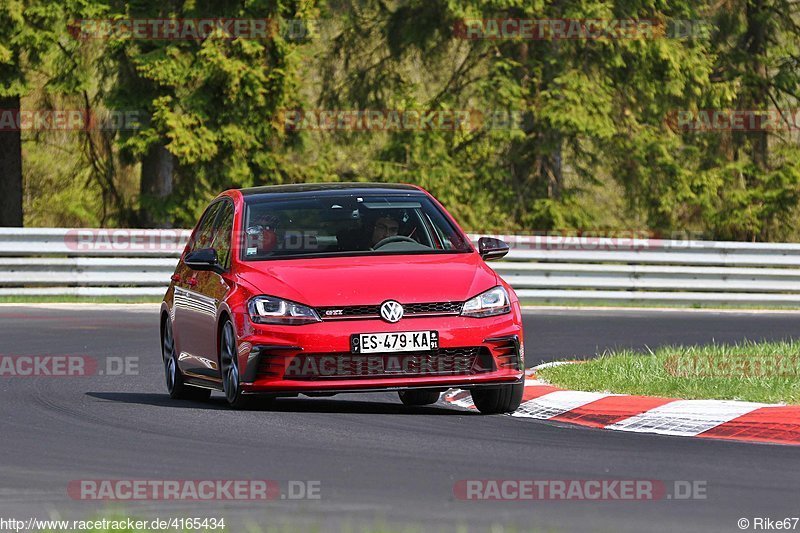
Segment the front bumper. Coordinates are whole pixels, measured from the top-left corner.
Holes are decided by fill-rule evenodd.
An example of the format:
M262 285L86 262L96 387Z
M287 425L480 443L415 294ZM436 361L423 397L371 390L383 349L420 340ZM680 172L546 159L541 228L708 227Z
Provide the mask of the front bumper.
M254 325L245 314L235 317L239 333L239 366L241 370L243 391L247 393L269 393L290 394L316 392L326 393L401 390L420 388L464 388L519 383L524 380L524 354L522 325L518 305L510 314L487 318L471 318L455 316L408 318L392 324L379 320L334 320L299 326ZM350 353L350 335L361 333L387 333L405 331L427 331L436 330L439 335L439 350L426 353L403 353L360 355ZM311 365L312 369L325 368L331 371L299 375L291 370L299 368L297 360L307 361L328 361L328 367ZM372 367L370 363L397 357L402 371L390 373ZM463 364L471 354L476 354L469 365ZM346 375L341 375L344 367Z

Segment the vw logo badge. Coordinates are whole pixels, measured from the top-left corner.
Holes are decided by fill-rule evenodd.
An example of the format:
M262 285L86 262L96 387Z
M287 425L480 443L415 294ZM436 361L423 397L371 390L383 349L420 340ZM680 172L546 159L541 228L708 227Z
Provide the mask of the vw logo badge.
M401 304L392 300L390 300L383 303L380 308L381 317L388 322L393 323L398 322L403 317L404 311Z

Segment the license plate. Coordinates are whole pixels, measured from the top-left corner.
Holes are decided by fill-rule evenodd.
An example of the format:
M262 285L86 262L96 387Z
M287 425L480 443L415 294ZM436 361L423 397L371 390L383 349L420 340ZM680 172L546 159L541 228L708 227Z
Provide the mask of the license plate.
M438 331L417 331L412 332L377 333L367 334L355 334L351 336L351 348L353 353L389 353L396 352L429 351L438 349Z

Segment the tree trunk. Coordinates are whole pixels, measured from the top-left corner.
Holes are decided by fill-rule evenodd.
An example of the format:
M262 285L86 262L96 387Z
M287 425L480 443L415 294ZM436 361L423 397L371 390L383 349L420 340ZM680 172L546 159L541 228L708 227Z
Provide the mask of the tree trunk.
M539 174L546 180L547 186L547 198L560 200L562 196L563 184L563 172L562 141L558 132L548 132L549 141L547 145L552 147L551 151L542 158Z
M746 9L747 27L746 39L748 46L749 63L748 68L752 86L747 88L746 105L752 110L763 110L770 106L769 91L769 75L765 61L767 53L768 28L765 21L768 20L766 13L767 9L763 0L748 1ZM749 134L752 145L752 160L762 171L768 168L768 132L764 129Z
M159 212L164 200L172 193L173 187L174 157L162 145L153 145L142 162L140 191L141 197L140 221L143 226L164 228L171 227L171 222Z
M21 132L17 129L10 131L0 131L0 226L13 227L23 227L23 215L22 202L23 198L22 171ZM13 113L15 124L20 110L20 97L6 97L0 99L0 112Z

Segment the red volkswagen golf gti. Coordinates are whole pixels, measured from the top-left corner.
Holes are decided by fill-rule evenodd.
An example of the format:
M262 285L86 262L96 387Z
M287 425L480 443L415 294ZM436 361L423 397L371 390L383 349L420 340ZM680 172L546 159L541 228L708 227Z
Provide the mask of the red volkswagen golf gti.
M509 246L497 239L481 238L477 251L447 211L429 194L416 186L360 183L338 183L263 187L224 192L211 203L196 226L177 267L161 307L162 353L168 390L172 398L207 399L212 390L221 390L232 407L243 408L253 397L326 396L344 392L397 391L403 404L417 406L435 403L443 391L455 387L470 390L475 404L482 413L512 412L520 405L524 383L524 348L520 305L514 292L484 261L505 256Z

